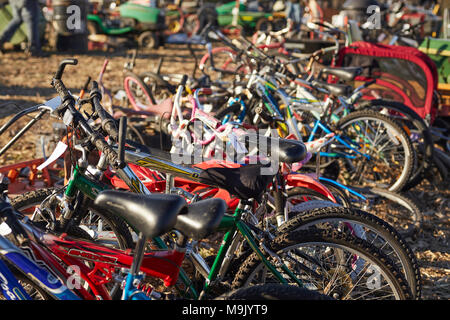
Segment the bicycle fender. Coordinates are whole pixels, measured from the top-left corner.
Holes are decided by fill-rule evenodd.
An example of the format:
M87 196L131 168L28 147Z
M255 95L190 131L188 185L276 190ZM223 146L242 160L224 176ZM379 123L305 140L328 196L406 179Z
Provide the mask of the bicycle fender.
M305 174L295 173L291 173L285 176L285 178L287 187L301 187L311 189L322 194L332 201L332 202L337 203L336 199L330 191L322 184L311 176Z

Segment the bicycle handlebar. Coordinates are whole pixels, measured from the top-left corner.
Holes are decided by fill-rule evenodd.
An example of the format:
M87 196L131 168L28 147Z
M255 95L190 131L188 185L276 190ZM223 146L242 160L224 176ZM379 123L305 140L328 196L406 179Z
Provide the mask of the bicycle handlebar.
M107 113L101 105L102 96L97 82L93 80L92 84L92 88L90 92L90 98L95 110L101 121L102 128L113 140L117 141L119 134L116 121L108 112Z
M19 222L17 217L11 204L9 203L1 196L0 199L0 223L6 223L11 230L16 240L21 244L30 238L25 230Z
M61 79L66 64L77 65L77 59L67 59L62 61L52 81L52 85L61 97L62 101L61 105L56 110L59 117L64 119L64 123L67 125L71 122L75 126L81 129L89 139L92 144L100 151L105 154L110 164L115 168L120 168L121 164L118 156L114 149L105 141L105 137L99 133L93 130L84 117L75 107L75 100L65 86ZM101 98L101 94L96 81L93 81L90 95L92 104L97 114L100 118L102 122L102 129L115 140L120 136L116 126L116 120L108 113L104 110L100 103Z

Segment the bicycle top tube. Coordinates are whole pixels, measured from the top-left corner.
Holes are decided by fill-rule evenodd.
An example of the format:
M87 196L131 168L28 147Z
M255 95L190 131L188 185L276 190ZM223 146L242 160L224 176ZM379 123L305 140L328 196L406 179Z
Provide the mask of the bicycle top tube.
M172 154L167 153L157 150L160 156L147 153L131 151L132 150L125 150L125 158L126 162L132 163L140 166L145 167L166 173L174 174L172 175L185 178L196 181L200 181L199 177L203 170L198 168L191 167L184 165L174 163L170 158Z

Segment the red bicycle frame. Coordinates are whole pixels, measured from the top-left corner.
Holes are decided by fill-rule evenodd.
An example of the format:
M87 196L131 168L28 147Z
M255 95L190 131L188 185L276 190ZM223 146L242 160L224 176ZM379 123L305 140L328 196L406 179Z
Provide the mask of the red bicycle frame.
M30 241L30 247L34 260L43 262L52 268L52 273L56 273L66 284L71 277L69 269L79 271L79 276L87 283L91 292L80 286L74 290L84 299L91 300L95 299L100 300L111 300L111 297L105 285L113 280L113 274L119 268L130 269L134 258L131 249L123 250L106 247L78 239L71 238L64 234L58 236L48 233L44 233L33 228L34 237L40 241ZM165 286L169 287L176 284L182 262L185 256L184 252L175 250L159 250L145 253L142 262L141 271L152 277L163 280Z

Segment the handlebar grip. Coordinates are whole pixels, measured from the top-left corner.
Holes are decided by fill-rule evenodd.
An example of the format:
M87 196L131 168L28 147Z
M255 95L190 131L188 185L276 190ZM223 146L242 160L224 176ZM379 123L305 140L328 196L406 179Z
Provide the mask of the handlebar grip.
M102 97L101 90L100 92L99 86L97 81L92 81L90 93L90 98L93 98L95 95L101 102Z
M63 117L65 110L70 106L74 106L75 102L75 100L70 93L61 80L57 79L53 79L52 81L52 85L57 92L61 98L61 104L55 111L58 115L59 117Z
M180 83L180 85L184 87L186 85L188 78L188 76L187 75L183 75L182 79Z
M127 126L127 118L128 117L124 116L120 118L119 123L119 127L118 148L118 162L119 167L123 168L125 165L125 145Z
M11 228L12 232L12 233L19 242L19 243L23 243L27 238L28 240L28 235L24 229L20 224L12 206L8 203L6 201L2 201L0 204L0 222L4 222Z
M66 65L70 64L71 65L77 65L78 61L79 60L75 59L71 58L73 59L66 59L61 62L56 73L55 74L54 79L60 80L64 71Z
M89 75L82 89L85 91L88 89L89 83L91 82L91 78Z
M65 66L69 64L72 65L76 65L79 61L76 59L64 59L60 64L51 84L60 96L62 101L61 106L57 110L59 116L61 116L64 111L69 104L74 105L75 100L65 86L61 79Z
M71 95L70 94L68 90L65 86L63 82L59 79L53 79L52 84L52 85L57 92L60 96L63 102L67 97Z

